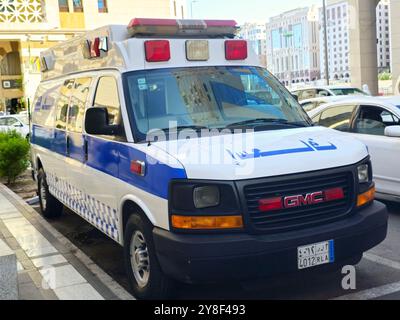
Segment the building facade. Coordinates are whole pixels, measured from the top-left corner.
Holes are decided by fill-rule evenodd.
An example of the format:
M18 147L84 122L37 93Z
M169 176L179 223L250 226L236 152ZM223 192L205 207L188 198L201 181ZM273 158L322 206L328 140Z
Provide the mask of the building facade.
M249 41L253 49L257 54L259 56L260 62L263 66L267 66L267 46L266 27L266 23L246 23L241 26L240 30L239 37L245 39Z
M299 83L308 83L320 78L319 36L318 29L318 9L314 6L310 8L301 8L286 12L278 16L272 17L267 24L267 60L269 70L275 74L281 82L289 86Z
M64 41L87 30L93 29L108 24L128 24L131 19L135 17L178 18L185 18L187 14L186 1L182 0L48 0L0 0L0 111L14 109L18 106L26 105L31 102L40 81L40 53L61 41Z
M391 72L391 53L390 30L390 0L381 0L377 7L377 22L378 52L378 64L379 72L385 72L383 71Z
M328 50L329 72L330 80L344 82L351 82L351 76L349 55L350 45L350 35L352 8L350 8L348 2L344 0L329 0L327 7L327 28ZM390 0L381 0L376 8L377 40L377 45L378 53L377 58L379 71L389 71L391 60L390 54L391 50L390 43ZM321 70L321 77L326 79L324 66L325 64L324 39L324 21L323 10L320 8L320 40L321 46L320 50Z
M330 80L349 82L351 77L349 59L349 43L350 39L349 30L349 6L347 1L339 1L328 1L326 13L327 15L327 33L329 72ZM324 50L325 34L323 11L321 7L320 12L320 41L321 45L320 49L321 71L321 77L325 79L325 52Z

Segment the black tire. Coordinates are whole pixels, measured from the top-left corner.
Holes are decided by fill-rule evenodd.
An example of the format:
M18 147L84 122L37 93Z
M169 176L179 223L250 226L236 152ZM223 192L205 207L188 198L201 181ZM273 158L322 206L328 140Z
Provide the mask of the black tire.
M38 188L39 202L42 214L46 218L56 218L61 216L63 212L63 204L53 196L50 194L45 173L43 169L40 169L37 176L38 184ZM46 196L44 200L43 194Z
M130 216L125 228L124 244L124 257L127 275L130 283L131 288L136 298L148 300L153 300L171 298L175 288L175 284L173 280L164 275L159 264L156 254L153 239L152 231L153 227L149 221L143 219L139 214L134 214ZM149 274L147 284L140 285L134 274L131 258L131 251L134 251L132 246L132 241L134 237L138 233L144 236L144 238L148 254L149 262Z

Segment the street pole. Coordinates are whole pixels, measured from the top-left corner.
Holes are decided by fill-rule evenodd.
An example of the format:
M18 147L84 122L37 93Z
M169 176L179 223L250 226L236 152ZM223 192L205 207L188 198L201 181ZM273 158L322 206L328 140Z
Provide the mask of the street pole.
M327 35L328 37L327 26L327 15L326 4L326 0L323 0L323 4L324 28L324 41L325 61L325 72L326 84L329 85L330 83L329 67L328 48L328 40Z

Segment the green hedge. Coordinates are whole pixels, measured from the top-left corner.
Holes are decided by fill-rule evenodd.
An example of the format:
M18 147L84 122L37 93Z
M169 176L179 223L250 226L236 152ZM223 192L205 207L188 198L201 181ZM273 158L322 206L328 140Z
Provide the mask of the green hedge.
M15 179L27 169L29 165L29 157L30 145L28 140L17 133L17 132L13 131L4 133L0 132L0 177L6 177L9 184L15 181Z

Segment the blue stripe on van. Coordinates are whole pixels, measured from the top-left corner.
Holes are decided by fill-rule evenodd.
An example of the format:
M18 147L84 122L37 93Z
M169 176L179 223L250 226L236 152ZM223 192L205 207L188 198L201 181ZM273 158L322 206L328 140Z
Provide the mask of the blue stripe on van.
M114 177L154 195L164 199L168 199L168 194L169 182L173 179L183 179L187 178L185 170L181 169L173 168L166 164L161 163L151 158L141 151L137 150L131 145L123 144L109 140L83 135L88 140L88 158L86 165L92 168ZM66 135L65 131L42 127L37 125L33 125L31 143L61 155L66 156ZM135 174L130 171L130 164L133 159L146 162L146 175L142 177Z

